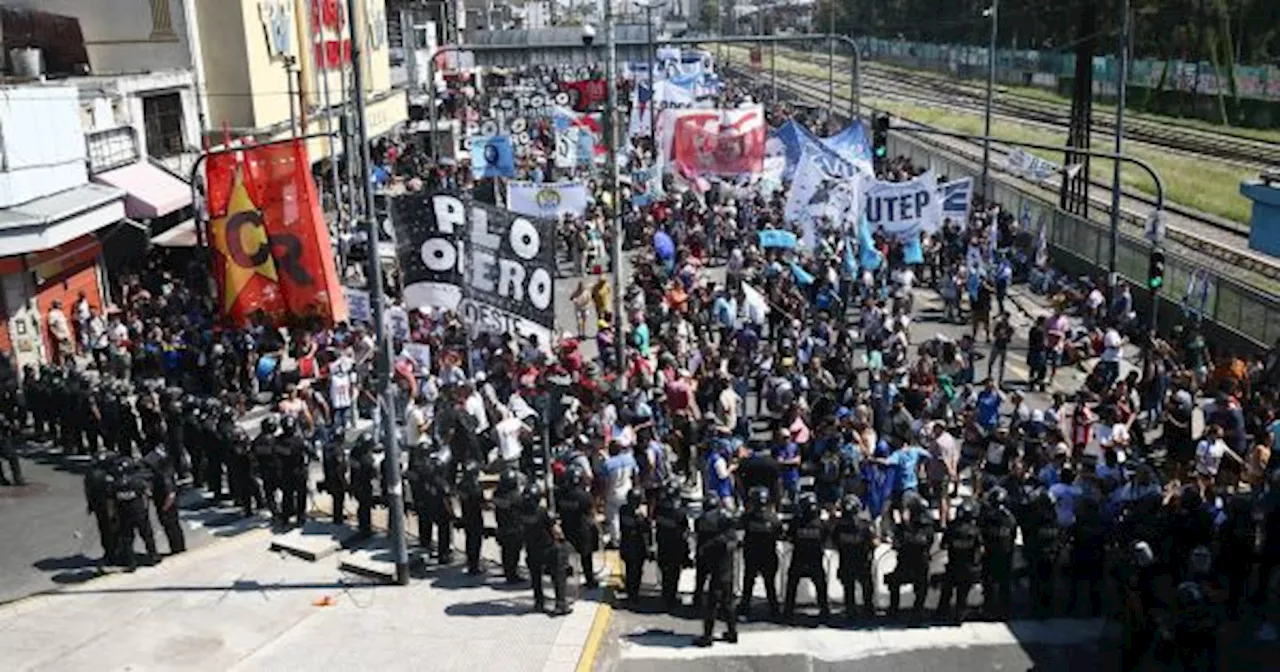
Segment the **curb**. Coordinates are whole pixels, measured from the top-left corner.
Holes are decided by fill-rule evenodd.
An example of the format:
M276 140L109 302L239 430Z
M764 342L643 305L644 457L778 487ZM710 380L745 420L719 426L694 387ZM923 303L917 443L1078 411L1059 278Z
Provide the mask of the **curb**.
M615 551L608 554L606 564L608 579L602 589L602 598L599 603L577 664L575 668L576 672L590 672L595 669L604 637L607 632L612 621L613 611L614 590L620 578L619 573L619 556Z

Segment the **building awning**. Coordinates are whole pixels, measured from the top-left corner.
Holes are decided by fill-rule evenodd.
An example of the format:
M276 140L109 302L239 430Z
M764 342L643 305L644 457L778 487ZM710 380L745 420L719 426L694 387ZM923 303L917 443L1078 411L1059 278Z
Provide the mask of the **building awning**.
M88 183L58 193L5 209L0 211L0 255L9 256L41 251L53 248L122 220L125 216L122 191L109 186Z
M140 161L129 165L94 175L94 180L120 189L126 192L125 209L128 216L134 219L143 220L160 218L191 205L192 199L190 185L174 175L146 161Z
M189 248L196 247L198 243L194 220L189 219L155 236L151 240L152 244L162 247L179 248Z

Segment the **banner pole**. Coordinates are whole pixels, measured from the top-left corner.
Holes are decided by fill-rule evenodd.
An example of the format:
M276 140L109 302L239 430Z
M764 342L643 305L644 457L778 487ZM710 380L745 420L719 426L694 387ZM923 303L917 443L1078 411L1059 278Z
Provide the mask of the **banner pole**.
M371 247L368 283L377 339L377 373L382 420L382 441L386 449L390 486L385 488L390 518L389 533L395 567L395 581L400 585L409 585L409 576L400 456L397 434L395 430L395 398L392 380L392 346L385 322L386 304L378 251L378 221L372 206L374 202L372 183L366 176L363 180L363 197L369 209L364 213L367 235ZM352 54L356 131L361 160L367 169L371 162L368 140L367 114L362 70L360 66L362 53L356 21L351 20L348 25L352 47ZM350 19L355 17L355 0L346 0Z

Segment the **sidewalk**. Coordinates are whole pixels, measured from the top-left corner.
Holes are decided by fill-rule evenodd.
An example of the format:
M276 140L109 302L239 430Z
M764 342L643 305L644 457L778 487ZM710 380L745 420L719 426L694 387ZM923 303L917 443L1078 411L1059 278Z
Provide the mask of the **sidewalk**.
M532 612L532 594L526 583L513 588L502 585L500 574L474 580L459 566L419 570L409 587L387 586L339 570L344 551L314 563L267 550L273 535L267 530L254 530L241 536L165 560L161 565L131 574L117 574L0 607L0 670L136 669L211 670L372 669L568 671L576 669L592 630L604 627L596 612L608 613L597 591L576 602L572 615L557 619ZM484 555L495 572L496 545L487 539ZM577 596L572 579L569 594Z

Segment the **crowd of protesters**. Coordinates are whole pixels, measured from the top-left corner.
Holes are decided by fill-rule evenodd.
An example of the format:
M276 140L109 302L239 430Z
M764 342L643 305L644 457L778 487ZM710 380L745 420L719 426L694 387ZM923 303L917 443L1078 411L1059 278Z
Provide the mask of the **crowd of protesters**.
M563 503L585 488L591 525L573 530L564 511L555 538L588 556L597 544L621 549L625 562L645 563L634 544L657 534L658 562L664 565L662 528L649 525L694 500L701 515L780 516L800 567L807 526L824 530L818 544L839 550L849 606L856 572L844 570L840 524L863 519L871 533L863 551L882 543L899 553L899 569L890 580L895 612L901 585L916 584L918 613L927 589L904 560L924 544L924 576L935 544L948 553L942 612L954 593L962 616L971 584L984 584L984 609L1008 615L1007 585L1026 573L1034 613L1099 613L1111 579L1126 609L1203 614L1221 606L1231 617L1272 600L1269 581L1280 558L1280 457L1274 457L1280 369L1278 355L1225 354L1209 345L1192 313L1166 337L1144 331L1129 293L1053 271L1035 235L999 206L976 198L969 221L949 221L923 241L923 264L906 264L901 242L875 235L880 268L848 272L841 238L823 230L817 251L762 249L758 232L784 228L785 188L770 192L718 182L705 191L667 179L665 193L642 205L621 192L623 244L632 266L625 289L608 282L611 198L594 182L587 216L562 222L563 282L573 283L573 324L549 344L507 333L472 336L456 314L400 306L391 280L396 385L408 463L446 447L452 470L439 490L425 486L410 506L423 520L457 517L451 498L465 496L458 475L480 470L555 481ZM75 306L57 324L55 365L94 369L103 380L156 380L244 412L257 403L297 419L305 433L339 439L358 417L372 417L373 336L367 324L222 325L214 320L199 268L167 265L128 275L105 314ZM495 192L494 185L472 179L464 163L433 165L414 143L390 142L375 154L405 188ZM1021 326L1010 294L1042 293L1052 312ZM920 337L922 322L966 324L960 338ZM882 179L909 179L918 169L893 158L880 167ZM639 139L626 153L629 170L652 162L652 148ZM817 130L820 121L785 104L772 104L772 124L794 115ZM556 173L543 162L523 162L520 177L543 181ZM452 541L434 542L428 528L419 541L446 561ZM919 301L937 296L941 317L925 316ZM1087 373L1079 389L1070 389L1066 367ZM727 83L726 104L754 94ZM1135 642L1155 627L1134 615ZM1012 361L1022 356L1028 376L1009 376ZM1071 587L1066 605L1052 589L1061 582ZM661 233L675 242L671 249L653 244ZM57 374L27 372L28 384ZM788 609L793 611L795 587L788 576ZM726 553L736 544L709 533ZM1012 562L1015 537L1020 544L1018 571ZM741 551L753 552L749 527ZM92 435L79 448L97 450ZM818 595L826 613L825 579ZM544 506L537 490L529 507ZM863 596L870 617L878 606Z

